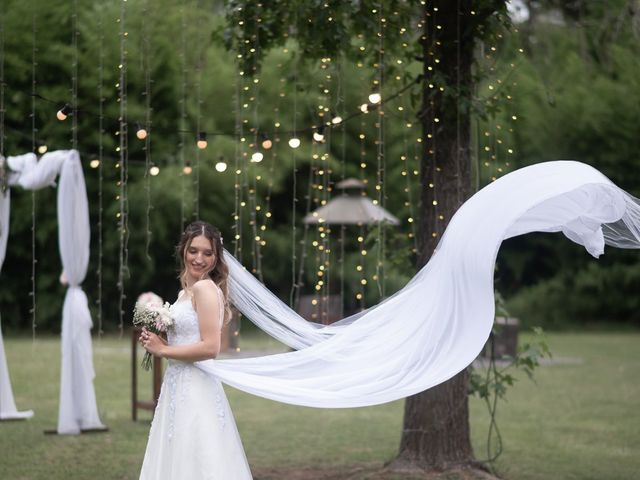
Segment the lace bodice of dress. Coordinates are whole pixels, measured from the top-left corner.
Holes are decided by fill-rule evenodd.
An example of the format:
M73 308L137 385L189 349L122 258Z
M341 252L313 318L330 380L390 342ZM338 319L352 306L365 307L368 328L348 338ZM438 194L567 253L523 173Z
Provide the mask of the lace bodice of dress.
M198 319L191 300L185 293L170 307L170 311L174 320L174 327L167 330L167 338L169 345L183 345L196 343L201 340ZM220 315L220 323L222 324L223 320L224 310L223 298L221 290L216 285Z
M197 343L201 339L197 315L189 298L177 300L171 307L170 311L174 320L174 327L167 330L167 338L169 345L181 345Z

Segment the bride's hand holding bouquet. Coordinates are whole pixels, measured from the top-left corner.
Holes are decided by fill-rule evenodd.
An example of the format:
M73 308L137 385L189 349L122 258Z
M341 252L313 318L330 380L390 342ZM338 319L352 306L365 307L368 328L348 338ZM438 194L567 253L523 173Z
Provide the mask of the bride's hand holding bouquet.
M173 327L174 323L170 310L170 304L167 302L163 303L161 298L152 292L148 292L141 295L138 299L134 308L133 323L135 326L142 327L142 332L140 336L140 341L143 347L147 350L142 361L142 365L145 370L150 370L152 367L152 355L160 356L162 348L166 345L166 341L159 334L166 334L167 330Z

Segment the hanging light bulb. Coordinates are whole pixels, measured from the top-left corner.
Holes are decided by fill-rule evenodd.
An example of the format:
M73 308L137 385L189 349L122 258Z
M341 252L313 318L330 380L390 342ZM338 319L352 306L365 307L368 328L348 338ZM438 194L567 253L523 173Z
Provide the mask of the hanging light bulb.
M43 154L47 152L48 148L47 145L43 144L37 147L39 148L37 149L39 154Z
M192 172L192 167L188 164L183 167L183 173L186 175L190 175Z
M301 142L299 138L295 137L292 137L288 142L289 146L294 149L298 148L300 146Z
M66 120L67 116L71 114L73 111L72 107L68 104L65 104L57 113L56 115L58 119L58 120L62 121Z
M136 135L138 139L143 140L147 138L148 133L146 129L142 127L140 123L136 121Z
M267 137L265 133L261 134L262 143L261 144L263 149L267 150L271 149L273 145L272 140Z
M262 161L263 159L263 154L260 152L255 152L252 154L251 161L251 162L256 163L258 163Z
M372 92L368 97L370 103L375 104L377 104L381 102L382 98L380 93L378 92Z
M150 167L149 172L151 176L157 176L160 172L160 168L155 165L154 165Z
M363 103L360 107L361 112L366 113L370 112L369 111L369 104L365 103Z
M90 167L94 169L99 167L100 163L100 160L96 159L94 159L90 161Z
M334 115L331 120L331 123L335 125L341 124L340 123L344 120L338 115Z
M203 149L207 148L208 143L207 140L206 132L199 132L197 138L197 147L202 150Z
M221 173L227 170L227 163L221 158L215 165L215 167L216 171L221 172Z
M321 126L317 128L317 129L313 134L313 139L317 142L322 142L324 139L324 128L325 127Z

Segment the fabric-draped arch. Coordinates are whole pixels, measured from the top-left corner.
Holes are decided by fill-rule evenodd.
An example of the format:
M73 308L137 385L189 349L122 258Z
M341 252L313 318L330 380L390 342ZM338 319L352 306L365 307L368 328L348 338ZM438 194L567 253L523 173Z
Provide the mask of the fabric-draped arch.
M93 383L94 374L90 331L92 324L87 298L81 286L88 269L90 236L88 205L85 182L79 155L76 150L61 150L44 154L39 161L33 153L6 158L10 170L9 184L29 190L36 190L55 185L55 179L59 179L57 194L59 245L64 274L68 283L62 313L60 398L57 431L61 434L76 434L85 429L100 429L105 427L99 419ZM0 386L5 394L12 398L1 408L12 407L2 415L21 416L15 407L1 335L0 337ZM10 194L8 190L4 196L0 195L0 270L5 257L9 225Z

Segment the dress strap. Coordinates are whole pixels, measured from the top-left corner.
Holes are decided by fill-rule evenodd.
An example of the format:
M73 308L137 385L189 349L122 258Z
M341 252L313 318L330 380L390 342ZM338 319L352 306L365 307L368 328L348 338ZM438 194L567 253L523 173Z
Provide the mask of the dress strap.
M224 316L225 310L224 299L224 295L220 287L214 282L214 284L216 287L217 294L218 298L219 308L220 322L220 326L223 327L224 325Z

